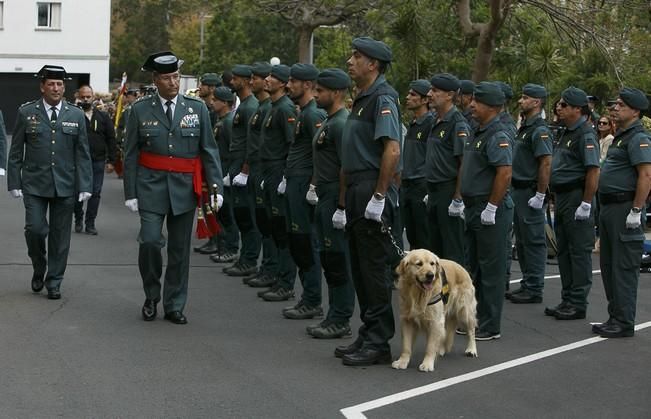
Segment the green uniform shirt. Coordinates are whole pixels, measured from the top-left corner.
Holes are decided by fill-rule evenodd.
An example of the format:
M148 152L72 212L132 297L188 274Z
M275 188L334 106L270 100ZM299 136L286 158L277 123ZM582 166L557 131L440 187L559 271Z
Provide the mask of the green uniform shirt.
M457 108L454 105L448 112L434 123L427 143L425 176L428 182L438 183L450 181L456 179L458 174L458 160L464 153L465 144L471 137L471 131L468 123Z
M270 98L267 98L257 104L259 105L249 121L249 128L247 136L247 141L246 162L256 162L260 160L259 152L262 140L261 133L264 121L271 107L271 102Z
M224 173L227 173L226 167L227 168L232 158L232 154L230 151L232 144L234 113L229 112L222 117L218 117L213 129L213 134L218 148L222 166Z
M517 133L517 127L515 122L511 115L506 111L504 111L499 114L499 119L511 141L514 141Z
M3 115L1 110L0 113L0 168L5 169L6 167L6 146L7 146L5 125Z
M343 130L347 120L349 113L347 109L343 108L332 115L327 117L313 138L313 148L314 172L315 182L316 186L338 181L340 172L342 152L342 140Z
M651 163L651 143L649 135L645 130L639 119L626 129L617 132L612 144L608 150L606 159L601 171L599 182L599 192L603 194L621 192L636 191L637 185L638 173L636 169L637 165L645 163Z
M434 117L431 112L427 112L418 118L412 120L408 128L403 146L402 155L403 166L401 178L404 180L425 178L425 167L427 144L430 131L434 122Z
M359 171L374 170L379 171L384 148L383 139L388 139L402 143L402 136L400 118L397 106L397 93L387 82L384 75L380 75L367 90L358 94L353 103L352 110L345 125L343 133L343 144L342 167L345 173L351 173Z
M492 190L497 166L510 166L512 162L512 146L506 128L499 122L499 117L496 117L483 127L479 127L475 133L474 138L466 140L462 169L461 192L463 197L488 196Z
M257 98L251 94L241 102L234 114L232 121L232 137L229 150L231 154L231 159L245 158L247 151L247 142L250 119L255 112L258 106Z
M600 155L599 150L599 145L596 134L591 125L587 121L585 117L581 117L577 123L572 126L568 126L561 135L553 152L552 162L551 185L562 185L581 181L585 179L586 167L600 167L599 159Z
M284 95L271 104L271 108L264 121L261 133L262 141L260 151L260 159L264 161L283 160L287 159L290 144L293 143L297 116L295 108L293 103L287 95Z
M313 167L312 141L316 133L320 128L326 116L325 111L317 108L315 100L311 99L301 110L296 124L294 140L289 149L285 173L286 176L312 176Z
M520 181L537 181L538 173L538 157L551 155L553 148L553 137L545 121L540 114L536 115L524 121L517 134L513 152L513 160L512 175L513 179Z

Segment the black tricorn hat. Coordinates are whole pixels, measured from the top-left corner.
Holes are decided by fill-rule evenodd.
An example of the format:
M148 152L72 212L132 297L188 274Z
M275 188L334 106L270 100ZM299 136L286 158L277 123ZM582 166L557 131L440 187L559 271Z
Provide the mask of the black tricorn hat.
M66 71L63 67L59 66L51 65L44 65L38 72L35 76L36 77L43 79L64 80L68 80Z
M152 54L151 53L140 70L145 71L149 71L164 74L175 72L181 67L184 61L179 59L170 51L164 51Z

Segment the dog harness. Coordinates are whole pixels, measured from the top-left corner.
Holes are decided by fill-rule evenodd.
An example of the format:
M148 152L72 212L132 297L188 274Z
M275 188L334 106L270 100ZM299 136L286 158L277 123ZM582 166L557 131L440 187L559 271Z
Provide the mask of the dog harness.
M449 296L449 286L446 275L445 271L441 266L441 272L442 286L441 290L438 294L434 295L427 305L433 305L439 302L439 301L443 301L443 305L447 304Z

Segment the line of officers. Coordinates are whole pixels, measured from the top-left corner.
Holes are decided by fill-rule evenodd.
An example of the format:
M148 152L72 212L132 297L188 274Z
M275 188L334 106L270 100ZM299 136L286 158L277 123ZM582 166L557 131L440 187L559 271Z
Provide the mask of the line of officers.
M608 302L608 320L592 329L604 337L633 336L636 294L644 236L642 226L651 176L651 142L640 122L640 113L649 106L645 95L637 89L623 88L612 111L619 128L599 177L599 144L589 118L587 93L572 86L563 92L556 110L563 127L555 138L541 114L548 94L542 85L526 84L519 101L523 119L519 129L505 109L506 95L511 89L503 83L461 81L451 74L438 74L430 79L411 82L405 106L414 116L403 134L398 95L383 76L393 59L390 46L367 37L354 39L347 73L337 68L320 71L309 64L271 65L262 62L232 67L231 88L216 86L209 75L201 80L204 86L215 85L210 103L214 116L213 134L218 148L223 178L212 185L219 191L221 232L195 251L212 254L215 262L234 262L222 270L229 276L241 276L246 285L263 289L258 294L264 301L285 301L293 298L297 273L304 290L297 303L282 310L287 319L308 319L322 317L321 272L328 283L329 308L322 322L307 327L307 334L323 339L353 336L349 325L356 294L362 323L356 339L349 345L336 347L335 354L346 365L359 366L391 362L389 341L396 331L391 303L392 271L398 260L394 242L401 243L403 224L411 248L428 248L441 257L457 261L469 269L475 285L478 304L478 340L500 339L507 262L507 239L510 226L514 228L523 277L520 288L507 294L513 303L541 303L546 253L544 209L550 186L555 195L555 227L562 284L561 303L544 311L559 320L584 319L591 282L591 252L594 242L594 212L597 190L601 208L601 269ZM132 115L126 156L154 145L145 137L158 126ZM137 210L137 197L148 185L138 174L138 185L125 190L126 205ZM150 104L158 113L168 109L171 121L194 121L189 116L170 116L174 103L163 104L164 96ZM353 80L356 93L350 111L344 106ZM156 300L148 294L149 312L155 315ZM172 309L182 313L187 285L179 303Z

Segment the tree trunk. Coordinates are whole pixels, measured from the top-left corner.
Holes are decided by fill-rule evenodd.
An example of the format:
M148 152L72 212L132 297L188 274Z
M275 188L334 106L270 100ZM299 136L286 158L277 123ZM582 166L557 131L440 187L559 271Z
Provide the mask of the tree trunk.
M310 26L302 26L297 28L299 33L298 46L298 62L303 63L312 64L311 43L312 39L312 35L315 28Z
M486 80L489 72L495 45L495 37L489 30L483 30L478 39L477 51L473 67L472 80L476 83Z

